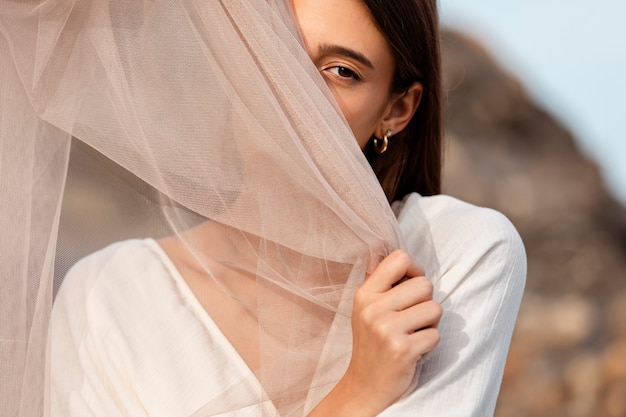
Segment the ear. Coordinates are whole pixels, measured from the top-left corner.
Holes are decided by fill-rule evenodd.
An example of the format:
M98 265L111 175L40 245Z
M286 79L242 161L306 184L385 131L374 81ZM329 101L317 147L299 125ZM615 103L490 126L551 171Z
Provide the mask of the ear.
M379 126L378 134L382 137L387 130L392 130L394 135L399 133L408 125L420 104L423 90L422 84L418 82L414 82L408 89L401 93L394 93L389 100L386 110Z

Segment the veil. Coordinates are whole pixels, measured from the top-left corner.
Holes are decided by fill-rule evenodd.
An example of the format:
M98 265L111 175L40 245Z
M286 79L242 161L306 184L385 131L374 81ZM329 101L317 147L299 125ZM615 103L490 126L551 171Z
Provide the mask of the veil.
M3 416L47 416L51 414L50 374L57 367L70 367L71 356L54 351L55 332L48 328L57 285L72 259L96 249L91 242L107 243L132 237L171 238L199 272L258 321L258 364L230 379L229 390L195 408L189 415L206 416L235 412L254 404L273 404L281 415L304 415L338 382L350 358L352 297L364 278L388 252L403 245L396 221L377 180L316 68L306 54L286 0L54 0L1 0L0 7L0 183L1 187L0 248L2 254L0 289L0 411ZM134 196L117 199L112 209L83 193L82 212L75 212L64 199L72 140L72 153L86 153L85 169L108 173ZM255 295L242 298L220 271L226 268L255 281ZM260 385L249 398L228 394L257 380ZM99 222L120 215L117 230ZM237 326L241 318L234 316L217 327ZM137 214L125 224L120 217L130 211ZM70 293L64 297L80 304L80 294Z

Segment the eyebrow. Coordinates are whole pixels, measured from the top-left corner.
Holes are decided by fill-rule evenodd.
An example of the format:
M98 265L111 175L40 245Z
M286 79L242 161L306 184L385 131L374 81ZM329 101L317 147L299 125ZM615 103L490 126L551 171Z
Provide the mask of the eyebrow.
M359 62L372 69L374 69L374 66L370 60L366 56L361 53L350 48L338 45L330 44L323 44L318 46L318 53L321 55L329 54L333 54L342 55L355 60Z

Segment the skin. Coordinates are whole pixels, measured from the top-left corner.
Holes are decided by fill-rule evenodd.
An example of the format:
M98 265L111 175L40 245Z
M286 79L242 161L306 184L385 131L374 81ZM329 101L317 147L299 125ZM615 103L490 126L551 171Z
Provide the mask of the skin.
M344 376L329 394L312 412L308 417L335 416L375 416L397 400L409 387L414 376L417 362L438 344L440 337L436 328L442 313L441 306L432 299L433 287L417 264L404 251L395 251L382 261L357 292L352 315L353 350L350 364ZM331 89L361 148L374 136L381 138L387 130L397 133L406 127L419 105L423 87L417 82L402 93L393 93L391 88L395 65L390 47L374 23L365 5L358 0L292 0L292 6L309 55ZM406 277L410 278L396 286L392 285Z
M391 93L391 86L395 65L391 50L385 39L375 26L366 7L358 0L292 0L292 5L309 55L332 91L359 144L363 149L373 135L381 139L387 130L398 133L405 128L418 107L423 87L417 82L403 93Z
M372 417L377 415L397 400L407 391L415 375L417 362L427 353L433 350L441 338L436 328L442 313L441 306L432 299L433 287L420 268L405 251L398 250L386 257L358 290L355 299L352 318L353 348L351 360L346 373L334 388L309 415L309 417L335 416ZM395 287L392 285L403 278L410 278Z
M432 300L433 288L423 271L405 252L397 250L385 258L357 291L352 314L353 347L351 360L346 372L339 382L311 413L308 417L365 417L377 415L405 393L414 377L417 362L439 343L439 335L436 328L442 313L440 305ZM391 86L395 64L389 45L374 24L366 7L358 0L292 0L292 5L309 55L331 89L359 144L363 148L373 135L381 139L388 129L398 134L409 123L420 102L422 86L417 82L402 93L392 93ZM241 305L256 306L255 278L207 258L202 265L187 250L178 237L174 236L158 242L180 272L198 300L252 370L260 368L258 337L249 338L260 331L255 317ZM227 227L215 222L206 222L187 232L185 238L204 253L213 254L218 260L241 255L236 248L223 245L234 235ZM240 302L234 302L214 280L206 279L206 266L219 276L229 292L237 294ZM232 326L232 317L238 317L238 326ZM398 285L393 285L404 278L408 278ZM280 327L280 316L276 324Z

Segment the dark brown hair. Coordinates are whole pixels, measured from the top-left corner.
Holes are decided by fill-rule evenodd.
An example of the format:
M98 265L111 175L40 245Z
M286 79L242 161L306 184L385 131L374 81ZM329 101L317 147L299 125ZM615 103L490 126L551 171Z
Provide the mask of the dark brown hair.
M392 137L387 151L380 155L375 152L371 140L366 146L364 152L378 178L389 201L401 199L411 192L417 192L423 195L433 195L441 192L442 149L443 123L442 119L441 66L438 16L436 0L362 0L369 10L376 24L391 47L395 61L395 71L392 86L393 92L403 92L415 82L420 82L424 88L420 104L412 119L403 131Z

